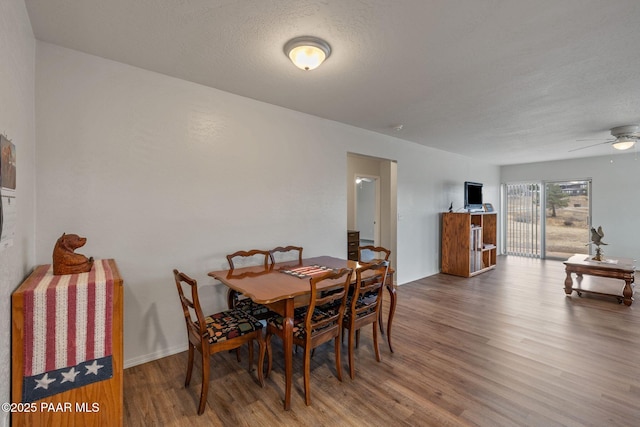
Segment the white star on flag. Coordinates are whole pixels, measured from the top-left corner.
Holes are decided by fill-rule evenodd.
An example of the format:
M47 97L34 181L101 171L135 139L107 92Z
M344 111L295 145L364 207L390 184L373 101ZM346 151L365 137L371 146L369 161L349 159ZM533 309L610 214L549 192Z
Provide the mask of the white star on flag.
M64 379L60 382L62 383L69 382L75 382L75 377L80 373L76 371L75 372L75 367L72 367L70 371L65 373L66 372L61 373Z
M105 365L99 365L97 364L97 360L93 360L95 361L90 365L85 366L85 367L87 370L88 371L84 374L87 375L90 373L95 374L93 375L98 375L98 370L104 366Z
M39 380L36 379L37 384L34 390L39 388L48 389L48 385L56 381L55 379L49 379L48 377L48 373L44 373L46 374Z

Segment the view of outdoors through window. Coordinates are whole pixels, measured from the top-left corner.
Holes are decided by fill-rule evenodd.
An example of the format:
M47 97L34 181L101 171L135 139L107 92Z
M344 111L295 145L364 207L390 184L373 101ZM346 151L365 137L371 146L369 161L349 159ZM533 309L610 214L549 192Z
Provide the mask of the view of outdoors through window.
M544 245L544 257L565 259L576 253L588 254L589 228L589 193L590 181L564 181L560 182L546 182L544 186L546 198L545 208L541 210L542 184L538 182L506 184L506 252L510 255L537 257L543 256L542 245ZM544 227L541 226L541 212L544 212Z
M567 258L574 254L589 254L589 248L587 244L589 240L589 181L569 181L565 182L546 182L546 214L545 253L547 258Z

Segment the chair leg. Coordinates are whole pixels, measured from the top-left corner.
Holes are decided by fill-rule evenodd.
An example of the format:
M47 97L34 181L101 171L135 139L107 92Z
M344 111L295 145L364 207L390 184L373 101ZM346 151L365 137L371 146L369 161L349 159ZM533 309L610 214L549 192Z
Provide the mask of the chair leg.
M249 371L250 373L253 366L253 343L253 339L248 342L249 361Z
M356 341L355 342L355 348L357 348L359 347L360 329L357 329L355 332Z
M235 295L235 291L231 290L233 289L228 288L227 291L227 301L228 309L233 309L235 304L234 305Z
M257 373L259 382L262 388L263 386L264 388L264 378L263 371L264 361L266 346L264 339L263 340L262 337L258 340L259 348L259 359L257 369ZM261 330L260 333L262 333Z
M209 385L209 377L210 369L209 356L204 354L204 350L202 353L202 384L200 400L199 404L198 415L202 415L205 409L208 391Z
M341 356L341 352L340 350L341 344L341 340L339 336L336 336L334 340L335 348L336 370L338 379L342 382Z
M304 380L305 398L305 402L308 407L311 403L310 390L310 362L311 358L310 357L311 349L305 346L304 353Z
M186 377L185 382L185 388L189 386L191 378L193 368L194 356L194 352L195 348L189 341L188 350L188 360Z
M379 363L381 360L378 343L377 322L373 322L373 342L375 353L376 359Z
M349 366L349 371L351 379L355 379L354 351L354 337L355 331L351 328L349 328L348 344Z
M272 335L268 331L265 338L266 353L267 357L267 371L265 377L268 378L270 374L272 367L272 354L271 341Z

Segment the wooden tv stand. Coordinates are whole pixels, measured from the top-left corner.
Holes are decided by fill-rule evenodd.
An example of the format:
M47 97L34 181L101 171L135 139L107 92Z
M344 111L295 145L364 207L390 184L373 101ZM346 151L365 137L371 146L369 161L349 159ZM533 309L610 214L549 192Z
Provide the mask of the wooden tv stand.
M473 212L448 212L442 214L441 265L441 272L464 277L470 277L495 268L497 252L497 213Z

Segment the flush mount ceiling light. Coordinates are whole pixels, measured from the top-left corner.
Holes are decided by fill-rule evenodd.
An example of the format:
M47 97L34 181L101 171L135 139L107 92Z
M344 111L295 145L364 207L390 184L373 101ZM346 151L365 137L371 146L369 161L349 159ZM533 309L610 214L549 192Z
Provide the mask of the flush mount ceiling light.
M329 44L323 40L316 37L308 36L303 36L289 40L284 46L284 52L290 59L296 67L306 71L315 69L331 55L331 48Z

